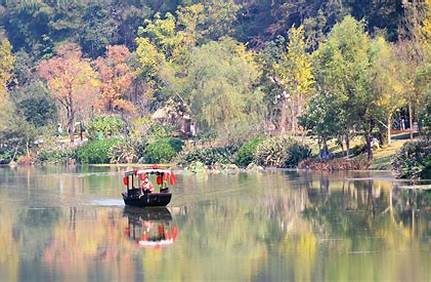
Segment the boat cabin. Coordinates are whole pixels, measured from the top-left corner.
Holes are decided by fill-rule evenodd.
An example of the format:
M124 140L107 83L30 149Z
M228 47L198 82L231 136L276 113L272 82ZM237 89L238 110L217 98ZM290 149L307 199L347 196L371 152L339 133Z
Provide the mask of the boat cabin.
M123 184L126 188L126 192L123 192L122 195L126 205L142 207L151 206L165 206L170 203L171 195L169 186L175 185L176 181L176 177L172 170L156 168L151 168L147 169L125 171L123 178ZM153 175L152 182L149 178Z

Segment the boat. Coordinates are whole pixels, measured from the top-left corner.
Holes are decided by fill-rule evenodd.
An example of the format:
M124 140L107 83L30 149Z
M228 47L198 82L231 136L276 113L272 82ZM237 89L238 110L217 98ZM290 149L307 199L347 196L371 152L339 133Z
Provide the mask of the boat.
M126 206L130 206L143 208L148 207L165 207L170 203L172 194L168 185L174 185L176 181L176 176L171 170L154 167L152 168L137 170L129 170L124 173L123 181L123 185L126 186L126 192L121 192ZM142 188L144 183L151 175L155 175L159 191L159 192L150 191L150 190Z

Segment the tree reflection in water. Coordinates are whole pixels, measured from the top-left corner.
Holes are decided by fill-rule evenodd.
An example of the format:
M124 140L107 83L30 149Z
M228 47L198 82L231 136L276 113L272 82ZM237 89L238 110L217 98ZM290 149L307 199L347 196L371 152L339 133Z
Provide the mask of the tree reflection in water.
M177 190L170 208L150 212L115 206L100 206L92 204L94 199L114 199L119 196L120 174L115 171L98 170L64 172L59 178L60 170L0 170L0 280L10 281L25 280L71 280L75 281L98 280L122 281L129 280L231 280L244 281L263 280L286 281L330 280L334 281L367 280L431 280L431 259L430 248L431 224L430 193L401 190L389 179L365 173L333 174L321 174L301 172L269 172L256 174L189 176L179 177Z

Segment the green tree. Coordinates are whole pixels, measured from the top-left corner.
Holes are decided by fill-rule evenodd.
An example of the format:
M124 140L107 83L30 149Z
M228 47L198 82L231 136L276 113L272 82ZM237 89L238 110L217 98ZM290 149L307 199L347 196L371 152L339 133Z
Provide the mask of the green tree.
M244 130L251 130L250 126L257 126L263 112L263 96L261 91L255 87L255 83L259 77L260 73L258 66L253 59L253 54L247 50L243 45L229 38L216 42L211 42L193 50L190 65L183 83L179 90L173 89L190 105L192 112L199 122L200 127L206 131L214 128L220 136L234 137L232 133Z
M336 25L329 35L326 43L322 44L316 54L317 58L317 66L316 70L318 79L319 87L325 95L333 95L339 102L343 110L342 115L340 119L341 123L335 135L345 135L347 148L349 148L349 134L354 130L364 136L367 147L368 158L372 159L371 134L375 126L375 118L377 109L376 98L371 90L371 82L369 78L370 54L370 40L368 36L364 31L363 24L357 21L351 16L347 16L342 22Z

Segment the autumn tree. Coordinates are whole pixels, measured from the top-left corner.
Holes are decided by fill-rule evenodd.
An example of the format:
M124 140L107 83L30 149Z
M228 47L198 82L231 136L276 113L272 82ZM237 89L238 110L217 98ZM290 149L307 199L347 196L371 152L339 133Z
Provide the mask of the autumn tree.
M14 66L15 60L15 58L12 53L12 47L9 41L6 39L1 40L1 37L0 40L0 94L3 94L2 95L6 92L7 86L8 81L11 79L12 75L12 71Z
M97 78L97 74L91 66L90 62L82 57L79 47L73 44L65 44L58 49L56 56L48 60L42 61L38 67L38 74L47 82L48 88L58 103L64 110L66 115L67 125L71 142L74 142L74 124L77 113L83 114L85 111L89 111L94 104L95 97L98 90L99 82Z
M96 65L101 83L98 104L99 111L110 113L118 112L124 114L129 114L134 112L134 107L132 103L128 98L127 95L135 76L134 72L129 65L128 61L130 58L130 52L126 46L122 45L115 46L107 46L106 56L97 60Z
M15 61L15 58L12 53L12 47L7 39L0 39L0 129L7 127L7 122L10 118L11 106L11 102L7 90L7 84L12 77L12 73Z
M312 66L310 57L306 50L306 46L304 36L304 31L303 27L296 28L292 27L289 32L289 41L286 53L282 55L280 62L274 65L274 69L276 74L276 80L281 86L283 90L280 108L281 108L280 128L282 133L286 133L286 125L289 124L291 131L295 133L298 129L298 117L302 115L306 103L313 90L314 78L312 71Z
M371 64L370 78L372 82L371 84L371 88L375 95L377 104L386 118L387 138L388 143L391 144L391 137L392 117L395 111L406 105L405 95L406 97L405 77L402 76L402 71L403 66L400 63L392 46L381 37L377 37L370 46Z

